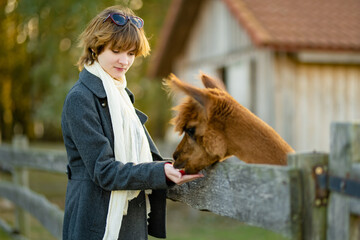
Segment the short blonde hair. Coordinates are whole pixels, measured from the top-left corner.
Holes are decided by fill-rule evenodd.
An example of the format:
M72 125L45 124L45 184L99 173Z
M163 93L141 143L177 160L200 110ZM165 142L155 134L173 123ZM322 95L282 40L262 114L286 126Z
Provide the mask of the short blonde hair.
M79 37L79 47L83 48L83 52L77 63L80 70L83 68L85 64L91 65L96 60L98 55L109 45L110 48L119 50L120 51L126 51L134 49L135 56L147 56L150 52L150 47L143 28L139 29L129 21L123 26L118 26L109 19L104 22L105 19L112 13L119 13L128 16L136 16L131 9L126 8L119 6L112 6L104 10L91 20L86 28Z

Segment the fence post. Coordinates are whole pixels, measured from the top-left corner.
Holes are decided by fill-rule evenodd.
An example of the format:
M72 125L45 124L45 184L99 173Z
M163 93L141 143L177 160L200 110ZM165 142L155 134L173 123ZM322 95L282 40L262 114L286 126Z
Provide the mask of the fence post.
M345 178L350 176L352 163L360 162L360 123L331 123L331 143L330 150L329 173L331 175ZM327 240L340 240L357 239L357 236L350 236L351 229L349 197L340 193L335 192L331 192L329 198L327 227Z
M30 228L29 223L30 225L30 221L28 213L20 207L16 207L15 212L16 216L15 217L15 227L21 234L25 236L28 235ZM13 180L14 184L17 184L23 187L29 187L28 176L28 170L24 168L18 167L14 167L13 172ZM26 136L20 135L15 135L12 141L12 146L15 151L28 149L28 140Z
M301 178L302 186L302 199L299 200L302 202L302 216L300 216L302 225L299 231L299 236L294 236L293 239L320 240L326 240L326 203L316 198L316 192L315 185L316 187L313 171L318 166L327 167L328 163L328 154L322 153L318 153L314 152L312 153L302 153L290 154L288 157L288 165L297 169L299 169Z

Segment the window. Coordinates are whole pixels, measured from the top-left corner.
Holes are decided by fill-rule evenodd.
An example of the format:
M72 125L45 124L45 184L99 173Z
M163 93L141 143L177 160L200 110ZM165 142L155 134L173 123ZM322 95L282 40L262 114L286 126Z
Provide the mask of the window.
M234 63L230 65L225 68L219 69L219 73L224 72L218 76L222 76L225 84L229 93L241 104L253 112L255 111L256 95L256 78L255 74L256 72L255 65L255 61L240 61Z

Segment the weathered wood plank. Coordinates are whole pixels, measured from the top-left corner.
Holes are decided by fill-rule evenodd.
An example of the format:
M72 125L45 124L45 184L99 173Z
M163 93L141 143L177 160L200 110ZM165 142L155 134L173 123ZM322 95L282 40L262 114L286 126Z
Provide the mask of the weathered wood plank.
M360 199L358 198L350 198L349 201L350 207L350 211L352 214L360 216ZM351 179L356 180L360 182L360 164L358 163L353 163L352 166L350 176Z
M67 156L65 151L35 151L30 149L26 150L13 149L12 147L6 146L0 146L0 155L1 163L9 167L13 168L14 166L18 166L36 169L52 172L62 173L66 173Z
M15 212L15 224L16 228L21 234L25 236L29 234L30 230L30 217L27 212L25 212L22 208L16 207ZM12 175L13 181L16 185L23 186L21 187L28 188L29 186L29 181L28 174L29 176L28 170L23 168L15 167Z
M348 177L351 173L352 164L360 161L360 123L333 123L331 126L331 144L330 151L329 174L340 177ZM350 210L349 197L336 192L330 192L328 209L327 232L327 240L335 240L342 239L346 240L351 238L356 240L356 236L350 236L350 226L352 225L350 221Z
M58 239L61 239L62 235L63 213L57 206L51 203L43 196L33 192L27 188L22 187L8 182L0 181L0 196L5 198L11 201L20 207L27 211L33 216L54 236Z
M301 191L302 201L302 213L301 217L302 221L301 232L299 239L326 240L326 214L327 210L326 206L326 202L323 202L316 198L315 180L313 176L313 168L317 166L327 167L328 163L328 154L322 153L318 153L314 152L312 153L302 153L292 154L288 156L288 165L294 167L300 171L301 179L301 185L302 193Z
M257 226L277 232L287 236L292 236L297 229L300 219L300 210L301 208L298 195L300 192L299 171L294 168L264 165L257 165L245 164L239 161L227 160L205 171L206 177L183 185L174 187L168 191L168 198L185 203L196 209L210 211L219 215L233 218L250 225Z
M350 209L350 213L356 215L360 216L360 199L354 198L350 198L349 201Z
M29 234L30 230L30 217L28 213L21 208L20 207L16 207L15 212L15 226L18 231L23 235L25 236ZM20 186L27 188L29 187L29 174L27 169L17 166L15 166L13 170L12 179L13 177L13 183L14 183ZM16 135L12 140L12 148L16 151L24 151L28 150L29 146L29 144L28 140L25 136L21 135Z

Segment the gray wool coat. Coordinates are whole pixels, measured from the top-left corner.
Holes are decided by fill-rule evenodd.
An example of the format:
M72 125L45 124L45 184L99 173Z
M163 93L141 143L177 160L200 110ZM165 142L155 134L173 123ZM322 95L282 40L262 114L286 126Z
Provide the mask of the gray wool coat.
M153 189L153 193L149 196L151 207L150 218L146 222L146 206L143 190L137 198L129 202L128 214L124 216L120 232L119 239L130 240L136 240L147 239L148 233L154 237L165 238L166 190L169 186L164 173L164 162L151 138L145 128L154 162L135 165L131 163L124 164L114 159L114 139L111 120L107 103L106 94L101 80L84 69L80 74L77 82L69 92L64 103L61 123L64 141L68 158L68 182L66 196L63 230L63 240L83 240L102 239L105 229L109 201L112 190L138 190ZM138 116L143 125L147 120L147 116L140 111L136 110ZM127 89L130 99L134 103L134 95Z

